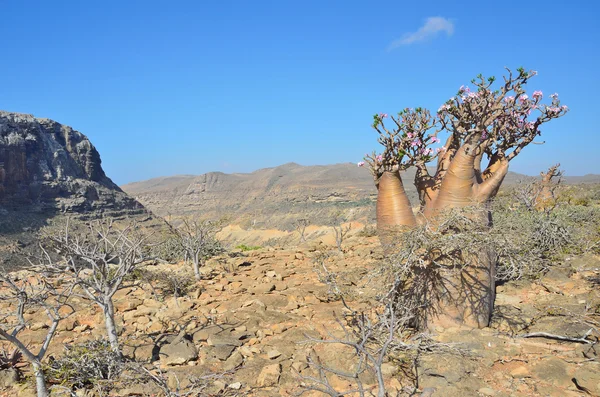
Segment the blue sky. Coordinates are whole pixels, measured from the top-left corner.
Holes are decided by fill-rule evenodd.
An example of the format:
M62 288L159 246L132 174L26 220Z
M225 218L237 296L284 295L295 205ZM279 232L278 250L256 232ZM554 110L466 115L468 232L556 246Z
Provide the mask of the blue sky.
M513 171L534 174L558 161L569 176L600 172L598 124L600 53L599 2L593 0L564 2L482 1L258 1L51 1L3 0L0 30L2 42L0 109L28 113L57 120L86 134L100 151L106 173L118 184L172 174L198 174L210 171L245 172L293 161L305 165L360 161L364 153L377 149L376 135L370 126L374 112L394 113L405 107L425 106L434 110L477 74L501 76L504 66L533 68L540 73L528 86L549 93L558 92L571 113L542 129L546 144L529 146L510 164Z

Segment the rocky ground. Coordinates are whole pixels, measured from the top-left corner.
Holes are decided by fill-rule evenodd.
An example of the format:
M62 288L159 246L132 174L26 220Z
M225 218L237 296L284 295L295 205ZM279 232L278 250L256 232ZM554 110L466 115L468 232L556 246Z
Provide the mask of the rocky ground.
M307 337L328 338L328 332L340 334L333 313L343 314L343 304L318 275L323 265L339 275L340 287L349 293L350 305L364 308L378 291L378 285L365 276L383 257L376 237L354 237L344 243L344 253L338 252L333 246L311 243L292 248L265 248L212 259L204 269L204 280L190 285L182 296L172 296L159 289L132 287L119 292L115 303L125 355L140 362L152 362L160 368L168 385L186 385L194 375L224 374L212 382L207 392L260 396L289 396L301 391L299 375L313 374L306 363L307 356L315 353L324 361L344 369L353 364L353 357L338 345L306 344ZM492 326L481 330L447 329L432 337L441 342L454 344L452 351L420 355L416 369L399 362L385 362L383 369L390 396L406 387L417 386L422 396L600 396L600 332L600 258L589 256L570 259L538 280L511 282L498 287L497 305ZM105 333L100 310L86 301L75 301L76 314L61 323L48 355L60 358L66 345L102 337ZM135 383L125 373L114 383L109 396L161 395L153 382ZM23 380L14 379L11 370L0 371L0 385L5 396L34 396L26 365ZM46 325L38 313L28 313L32 325L21 335L32 346L39 344L46 331ZM189 274L183 264L154 266L150 271L160 274ZM589 335L579 342L555 340L547 337L520 337L536 331L576 339ZM348 386L348 381L332 377L332 385L340 390ZM99 395L91 389L86 395Z

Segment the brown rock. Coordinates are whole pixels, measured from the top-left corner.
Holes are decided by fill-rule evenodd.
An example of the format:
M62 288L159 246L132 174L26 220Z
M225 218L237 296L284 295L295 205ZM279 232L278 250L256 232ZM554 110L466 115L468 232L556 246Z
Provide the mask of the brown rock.
M165 365L179 365L184 364L192 360L196 360L198 356L198 352L195 346L190 340L183 339L175 343L170 343L161 347L159 354L161 363Z
M260 373L257 379L257 387L267 387L276 385L278 383L281 373L281 364L271 364L273 365L268 365L263 368Z

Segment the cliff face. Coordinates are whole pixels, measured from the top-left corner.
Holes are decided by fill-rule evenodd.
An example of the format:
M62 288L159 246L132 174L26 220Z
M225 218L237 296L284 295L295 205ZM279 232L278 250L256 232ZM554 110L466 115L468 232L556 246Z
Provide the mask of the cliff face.
M37 230L67 217L75 221L109 217L118 221L130 222L134 220L143 227L160 233L165 227L164 221L155 217L139 203L124 192L106 176L101 166L100 155L85 135L71 128L51 120L36 118L30 115L0 111L0 266L12 268L19 267L24 263L20 251L34 249Z
M101 166L100 155L85 135L69 127L48 119L40 119L29 115L0 111L0 209L8 210L53 211L91 215L95 212L138 210L143 209L141 205L129 197L106 176Z

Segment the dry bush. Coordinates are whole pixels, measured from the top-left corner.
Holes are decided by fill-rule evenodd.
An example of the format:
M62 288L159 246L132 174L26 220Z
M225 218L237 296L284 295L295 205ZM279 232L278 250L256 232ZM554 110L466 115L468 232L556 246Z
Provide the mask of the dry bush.
M423 355L446 353L463 357L469 353L455 345L436 342L427 335L418 332L410 325L414 323L414 317L418 312L417 307L407 305L398 295L403 292L398 285L392 285L383 291L376 301L363 310L356 310L347 303L349 291L338 286L339 277L324 265L325 261L320 259L319 279L328 285L330 292L334 294L342 301L344 308L342 315L333 314L338 328L337 333L327 328L327 339L314 338L308 335L303 343L311 345L334 345L338 355L344 355L344 359L331 364L318 355L315 349L310 349L306 357L309 369L294 373L300 379L300 390L297 395L315 391L331 396L355 395L360 396L415 396L418 389L418 366ZM390 395L384 375L384 364L396 366L404 375L403 382L406 386ZM342 389L339 382L334 380L344 379L349 386Z
M483 217L487 217L489 208L477 208L455 209L447 211L435 227L428 224L421 225L397 235L394 250L380 268L390 288L394 285L400 292L397 296L400 306L416 307L413 326L420 327L426 324L427 317L436 311L436 291L444 291L444 273L462 270L467 265L483 255L489 258L495 266L497 280L510 280L541 277L548 268L562 259L563 253L578 252L593 246L593 242L585 242L581 235L582 225L589 221L592 225L599 218L587 211L557 208L549 212L540 212L519 207L509 207L499 200L493 204L494 218L491 227L480 221Z
M176 375L165 372L158 366L143 365L136 363L131 363L129 366L130 372L136 375L132 378L133 383L151 383L157 387L165 397L233 397L245 395L231 388L225 387L225 382L230 380L231 373L227 372L223 373L210 373L199 376L194 375L181 379Z
M21 361L23 357L21 352L16 347L8 351L4 344L0 349L0 370L4 370L12 368L16 368Z
M151 289L155 298L161 301L169 297L180 297L186 295L196 284L195 278L191 271L175 271L144 268L137 271L132 275L132 279L138 280L148 285Z
M119 354L112 349L109 340L95 340L75 345L65 345L65 355L51 361L45 371L49 379L70 390L74 390L96 386L108 386L119 377L124 368L124 364Z
M185 251L182 247L180 243L178 238L172 235L166 235L159 244L148 246L148 251L147 253L149 257L158 258L168 263L177 263L181 261L185 260L186 256Z
M376 226L372 225L366 225L355 235L358 237L372 237L377 236L377 231Z

